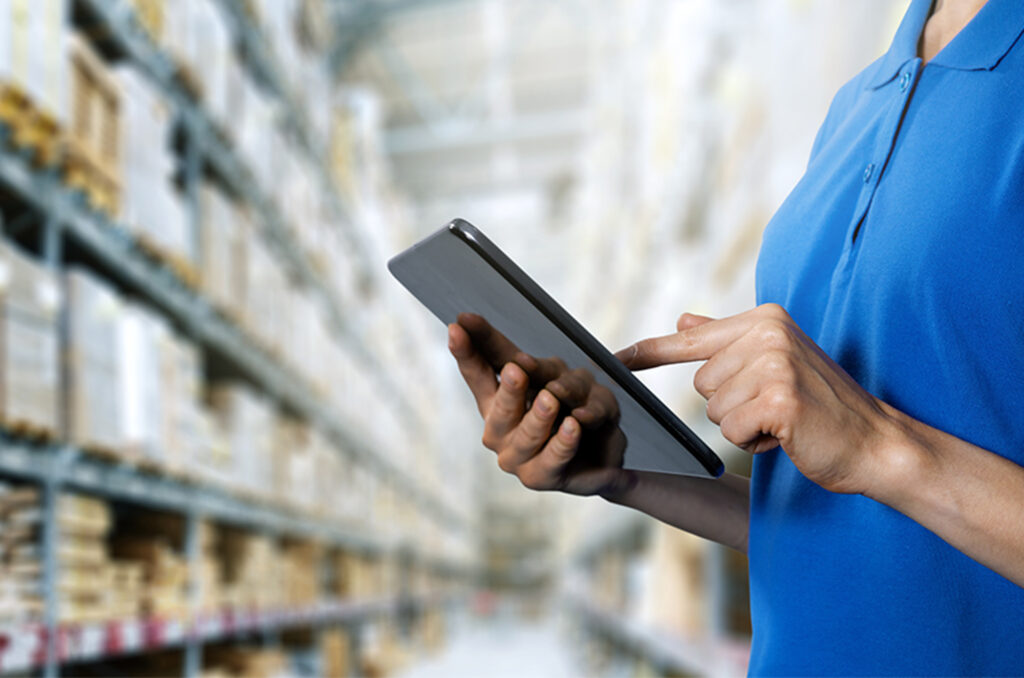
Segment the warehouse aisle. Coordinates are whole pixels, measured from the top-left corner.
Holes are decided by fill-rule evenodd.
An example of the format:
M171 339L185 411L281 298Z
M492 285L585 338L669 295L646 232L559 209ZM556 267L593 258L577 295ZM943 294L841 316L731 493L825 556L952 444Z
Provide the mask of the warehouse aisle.
M496 678L520 678L524 676L535 678L563 678L580 675L581 666L567 643L565 634L552 617L533 622L514 616L507 616L484 621L463 618L452 632L452 637L441 652L417 662L406 671L398 674L397 678L450 678L454 676L486 675Z

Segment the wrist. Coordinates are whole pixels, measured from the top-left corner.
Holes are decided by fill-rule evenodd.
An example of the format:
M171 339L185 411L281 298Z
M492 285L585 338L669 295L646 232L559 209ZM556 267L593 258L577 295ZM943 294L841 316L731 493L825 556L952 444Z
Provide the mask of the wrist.
M619 472L616 482L604 490L598 493L601 498L611 503L626 506L633 506L632 499L636 496L640 482L640 474L633 471L624 469Z
M886 422L874 456L876 461L872 466L870 477L862 494L898 510L910 501L914 491L922 486L922 480L928 476L928 470L934 463L931 445L927 444L921 423L882 402Z

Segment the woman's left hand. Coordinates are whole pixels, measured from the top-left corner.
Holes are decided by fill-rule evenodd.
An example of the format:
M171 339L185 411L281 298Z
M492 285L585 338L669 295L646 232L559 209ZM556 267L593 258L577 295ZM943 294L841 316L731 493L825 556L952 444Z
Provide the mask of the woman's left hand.
M679 317L677 333L643 340L617 353L617 357L634 370L681 362L707 361L695 374L694 386L707 401L708 419L719 425L725 439L754 454L781 446L803 475L829 491L860 494L870 491L871 483L893 459L885 457L890 437L900 435L900 418L895 410L865 391L803 332L781 306L768 303L741 314L717 320L688 314Z

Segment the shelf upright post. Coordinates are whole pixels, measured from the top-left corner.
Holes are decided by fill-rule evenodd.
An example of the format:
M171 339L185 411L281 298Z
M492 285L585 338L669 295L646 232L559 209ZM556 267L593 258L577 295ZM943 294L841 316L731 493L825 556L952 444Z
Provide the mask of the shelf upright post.
M43 485L43 526L42 535L44 594L45 605L44 620L46 650L43 676L47 678L57 678L59 672L58 651L58 606L57 583L58 579L57 544L57 507L59 491L58 466L52 463L48 468L47 476Z
M57 517L59 497L65 465L73 459L75 452L72 448L62 447L50 457L51 463L46 465L46 476L43 483L43 525L42 534L45 646L45 658L43 674L46 678L57 678L59 671L59 600L58 589L59 573L58 550L59 528ZM46 215L43 226L43 257L46 266L57 276L61 274L63 257L62 224L50 210ZM66 303L61 302L57 320L58 342L58 355L64 355L67 349L68 332ZM42 184L48 194L53 195L57 189L58 180L55 172L49 172ZM59 434L67 431L67 409L65 403L61 402L60 411ZM60 383L67 383L64 366L59 375Z
M347 656L349 665L347 668L348 675L355 676L359 676L363 675L361 658L363 642L362 636L363 628L358 619L353 619L344 625L347 644Z
M188 577L188 615L186 624L184 674L186 678L195 678L200 675L202 668L202 649L201 628L199 617L199 606L201 595L201 546L200 542L201 532L201 516L197 507L192 502L186 513L185 547Z
M280 631L276 621L268 624L266 623L260 625L260 640L263 648L274 650L280 648L281 644ZM272 540L273 545L280 555L281 535L275 530L262 529L263 535ZM287 608L287 605L281 605L279 600L277 605L282 608ZM281 586L280 581L277 586ZM283 612L288 610L282 609Z
M201 234L201 227L200 184L202 176L202 160L204 151L209 147L205 138L199 139L200 135L208 134L209 130L202 126L186 124L186 132L184 166L184 188L187 205L192 263L200 262Z

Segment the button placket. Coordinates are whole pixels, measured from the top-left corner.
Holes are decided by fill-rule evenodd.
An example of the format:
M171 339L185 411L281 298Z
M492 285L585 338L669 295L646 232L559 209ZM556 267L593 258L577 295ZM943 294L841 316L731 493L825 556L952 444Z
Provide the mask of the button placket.
M875 146L870 160L864 167L861 177L864 185L848 229L842 253L832 280L833 287L844 283L850 272L854 258L853 251L861 236L860 232L867 217L871 203L878 188L881 177L897 140L904 115L912 96L912 85L917 74L920 70L920 59L916 59L904 66L900 74L890 86L895 85L896 96L878 129Z

